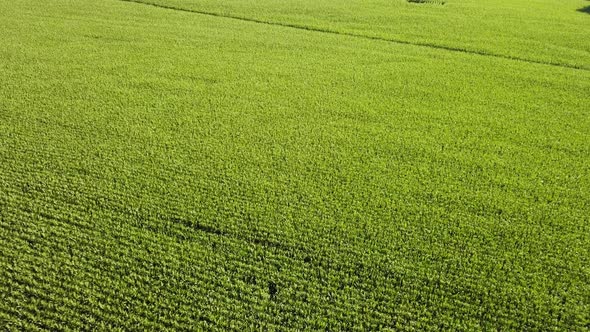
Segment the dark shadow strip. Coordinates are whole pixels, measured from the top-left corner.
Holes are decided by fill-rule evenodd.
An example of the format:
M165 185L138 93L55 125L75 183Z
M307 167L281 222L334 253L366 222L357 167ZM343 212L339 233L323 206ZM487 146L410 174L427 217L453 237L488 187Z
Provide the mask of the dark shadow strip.
M140 4L159 8L209 16L224 18L254 23L269 25L323 33L339 35L370 40L382 41L399 44L417 46L475 55L484 56L543 65L586 71L590 71L590 69L577 65L549 62L505 55L489 53L480 51L428 43L414 42L375 36L371 36L327 29L294 24L268 21L245 17L183 8L141 1L142 0L120 0L120 1Z
M267 238L262 234L248 234L250 235L242 234L230 233L216 227L198 222L194 222L187 219L177 217L167 218L160 216L161 219L170 221L174 225L179 225L185 228L217 236L232 238L236 240L254 244L266 248L273 248L287 252L302 252L306 249L302 246L294 246L281 243ZM179 238L179 240L185 240L187 239Z

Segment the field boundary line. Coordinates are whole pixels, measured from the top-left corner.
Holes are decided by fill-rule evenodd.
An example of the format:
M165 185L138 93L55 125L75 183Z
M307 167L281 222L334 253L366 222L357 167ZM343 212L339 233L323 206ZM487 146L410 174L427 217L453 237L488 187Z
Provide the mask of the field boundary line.
M544 61L499 54L490 53L482 51L449 46L439 45L431 43L415 42L383 37L366 35L340 31L324 28L320 28L290 23L268 21L235 15L226 14L176 7L138 0L119 0L119 1L139 4L164 9L177 11L215 17L237 20L241 21L282 27L315 32L331 34L371 40L381 41L399 44L416 46L467 54L483 56L530 63L577 70L590 71L590 70L582 66Z

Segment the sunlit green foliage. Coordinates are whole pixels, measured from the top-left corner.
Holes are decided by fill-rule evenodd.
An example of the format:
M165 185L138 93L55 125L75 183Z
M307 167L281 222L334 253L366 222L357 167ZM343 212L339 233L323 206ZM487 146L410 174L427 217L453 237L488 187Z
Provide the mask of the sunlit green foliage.
M586 330L590 328L590 70L588 34L590 15L576 10L588 4L584 1L450 0L445 4L412 4L405 1L237 1L150 0L154 4L178 10L116 0L0 1L0 275L0 330L254 330L467 330ZM466 26L482 21L480 31L455 32L462 19ZM496 25L507 27L497 44L489 42ZM525 10L526 5L554 12L553 22L543 10ZM375 35L399 40L405 43L365 38ZM425 27L416 32L414 20Z
M589 16L579 11L588 7L589 2L582 0L460 0L448 1L428 0L421 4L398 0L232 0L127 0L205 13L257 20L277 24L284 24L408 43L413 43L457 50L574 67L581 67L590 70L590 43L587 38L590 34Z

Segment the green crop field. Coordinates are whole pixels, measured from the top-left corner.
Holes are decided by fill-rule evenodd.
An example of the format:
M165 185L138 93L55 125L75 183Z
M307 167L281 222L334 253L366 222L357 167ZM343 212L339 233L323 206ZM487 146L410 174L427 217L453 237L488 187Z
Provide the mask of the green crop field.
M164 330L275 331L590 331L590 0L565 0L0 0L0 331L160 331Z

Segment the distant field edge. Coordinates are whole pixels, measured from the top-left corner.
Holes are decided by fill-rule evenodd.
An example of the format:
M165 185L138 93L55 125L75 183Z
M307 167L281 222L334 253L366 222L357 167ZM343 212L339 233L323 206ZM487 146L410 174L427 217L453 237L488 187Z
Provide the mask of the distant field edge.
M183 12L242 21L247 22L309 31L323 33L340 35L349 37L380 41L428 48L474 55L483 56L542 65L578 70L589 71L590 69L582 65L577 65L561 62L553 62L538 60L515 56L506 55L458 47L449 46L431 43L416 42L398 39L360 34L324 28L289 23L264 20L249 17L205 11L178 7L140 0L119 0L119 1L144 5L163 9Z

